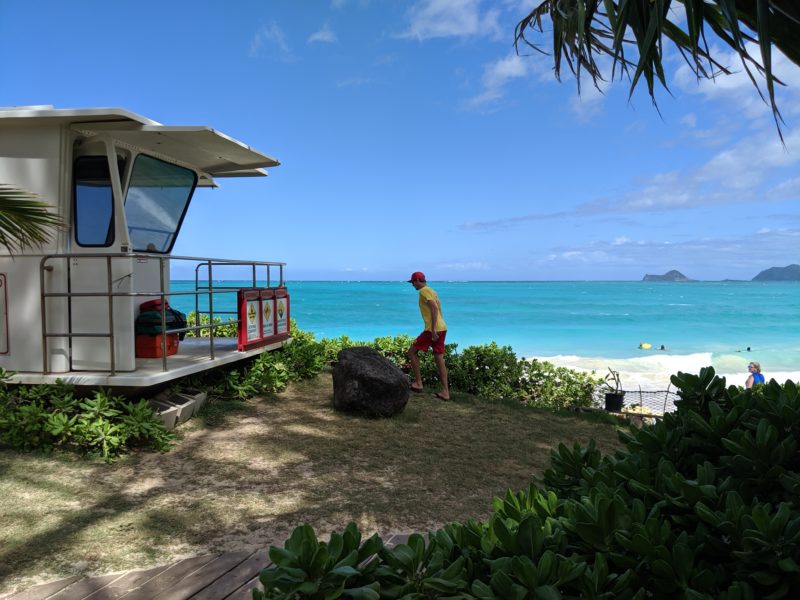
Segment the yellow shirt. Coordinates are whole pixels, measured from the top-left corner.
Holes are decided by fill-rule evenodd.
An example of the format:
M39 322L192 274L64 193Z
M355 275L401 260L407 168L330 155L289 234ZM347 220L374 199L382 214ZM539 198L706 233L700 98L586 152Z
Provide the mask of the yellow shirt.
M438 313L436 331L446 331L447 327L443 315L440 302L436 293L432 288L425 286L419 290L419 307L426 331L432 331L432 319L431 310L428 304L428 300L434 301L438 309Z

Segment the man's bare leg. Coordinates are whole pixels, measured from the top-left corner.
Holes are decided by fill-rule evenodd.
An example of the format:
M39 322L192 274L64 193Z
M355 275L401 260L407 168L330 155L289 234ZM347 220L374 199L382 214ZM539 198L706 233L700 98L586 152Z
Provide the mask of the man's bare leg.
M450 396L448 378L448 373L443 354L438 354L434 353L434 357L442 387L442 391L437 396L445 400L448 400ZM413 369L413 362L412 367Z
M412 375L414 379L411 385L412 389L423 390L423 385L421 377L420 362L418 354L418 349L412 345L409 348L407 354L411 365Z

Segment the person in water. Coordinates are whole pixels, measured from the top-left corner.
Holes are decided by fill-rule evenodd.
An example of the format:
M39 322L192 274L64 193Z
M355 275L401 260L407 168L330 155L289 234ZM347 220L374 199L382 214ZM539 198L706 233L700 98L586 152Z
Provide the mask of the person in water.
M748 364L748 370L750 374L745 384L746 388L752 388L756 384L765 384L765 378L761 371L760 363L754 361Z

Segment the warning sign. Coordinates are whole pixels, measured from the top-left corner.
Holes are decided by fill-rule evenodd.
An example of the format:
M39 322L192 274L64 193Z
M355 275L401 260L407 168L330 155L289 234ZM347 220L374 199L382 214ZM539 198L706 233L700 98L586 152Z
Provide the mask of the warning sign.
M238 334L238 349L241 351L281 342L289 337L290 320L289 309L289 297L285 288L271 288L265 289L251 288L238 290L239 317Z
M288 299L285 297L279 297L276 302L276 334L288 333Z
M258 300L247 300L246 317L246 323L247 341L253 341L260 338L259 308L259 304Z
M261 303L262 309L262 337L266 338L275 335L275 323L274 319L275 307L275 298L266 298L262 297Z

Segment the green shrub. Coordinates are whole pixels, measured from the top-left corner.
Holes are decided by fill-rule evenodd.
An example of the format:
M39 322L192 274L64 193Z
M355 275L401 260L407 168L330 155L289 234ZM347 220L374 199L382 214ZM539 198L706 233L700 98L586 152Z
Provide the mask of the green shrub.
M237 363L233 366L217 368L199 373L186 378L186 384L191 387L205 390L209 394L211 402L222 399L247 399L262 393L274 393L284 390L291 378L291 373L279 351L263 353L254 358Z
M368 344L398 367L407 372L410 368L408 356L408 350L414 339L410 336L404 334L399 336L388 336L376 338L371 344Z
M214 328L214 333L215 337L238 337L238 325L235 319L229 319L223 324L222 318L214 317L213 324L219 324L222 326ZM186 317L188 327L193 327L199 325L211 325L210 315L201 313L199 323L195 311L190 311ZM211 328L185 332L187 337L210 337Z
M594 396L597 389L602 383L602 379L591 374L580 372L563 367L558 367L549 362L533 359L522 361L522 375L520 383L522 393L521 398L528 406L558 410L564 409L571 405L584 406L592 406L594 402Z
M587 448L560 446L551 452L551 468L528 489L493 499L493 513L486 522L453 523L424 537L412 536L408 543L389 550L376 540L377 557L338 572L336 583L323 589L310 579L308 565L314 565L318 546L309 527L293 537L294 563L275 564L261 572L265 598L518 598L723 599L792 598L800 586L800 392L792 381L782 386L773 381L755 391L729 386L708 367L697 375L679 374L672 377L681 397L675 413L648 427L620 432L625 448L604 458L592 442ZM347 530L353 539L359 538L351 523ZM272 548L275 557L284 551Z
M602 381L592 375L561 367L543 361L518 359L510 346L501 347L493 342L485 345L469 346L459 353L455 343L445 345L445 361L448 367L449 383L452 390L476 395L488 401L516 400L533 407L560 410L570 405L589 406L593 404L595 391ZM323 339L312 349L307 349L310 356L319 348L328 363L335 361L339 351L352 346L366 346L374 348L406 373L410 372L410 364L406 354L414 339L408 335L378 337L372 342L356 342L345 336L335 339ZM438 383L438 373L432 352L419 353L421 374L424 385L433 386ZM298 330L294 328L294 335L298 335Z
M326 358L329 363L335 362L338 358L338 354L342 349L358 346L368 346L369 342L362 342L353 340L347 336L345 335L338 338L325 339L323 342L326 352Z
M290 379L294 381L316 377L328 364L326 357L327 350L325 345L317 340L313 334L294 328L292 332L292 341L277 352L281 357L282 362L286 365Z
M460 354L449 357L449 376L451 389L472 394L491 401L507 399L521 399L521 380L523 372L522 362L518 360L510 346L499 347L495 342L485 345L466 347Z
M260 576L268 591L263 593L255 589L253 596L254 600L281 598L289 599L298 597L319 598L335 598L340 597L379 600L375 584L360 585L359 579L367 578L377 565L373 560L382 546L379 538L375 535L362 543L360 533L355 525L350 523L342 534L332 533L328 543L318 541L312 528L307 525L295 529L283 548L271 547L269 555L275 568L264 571Z
M292 372L284 360L284 356L279 353L264 353L258 356L244 372L243 382L252 387L252 391L245 396L249 397L261 393L275 393L284 390L292 377ZM239 396L245 397L244 393Z
M163 451L167 450L173 438L144 399L135 404L101 389L95 391L93 397L81 400L76 399L73 387L60 383L55 385L11 386L6 384L10 375L0 369L0 444L21 451L48 451L57 447L99 457L109 463L130 447L140 447Z

